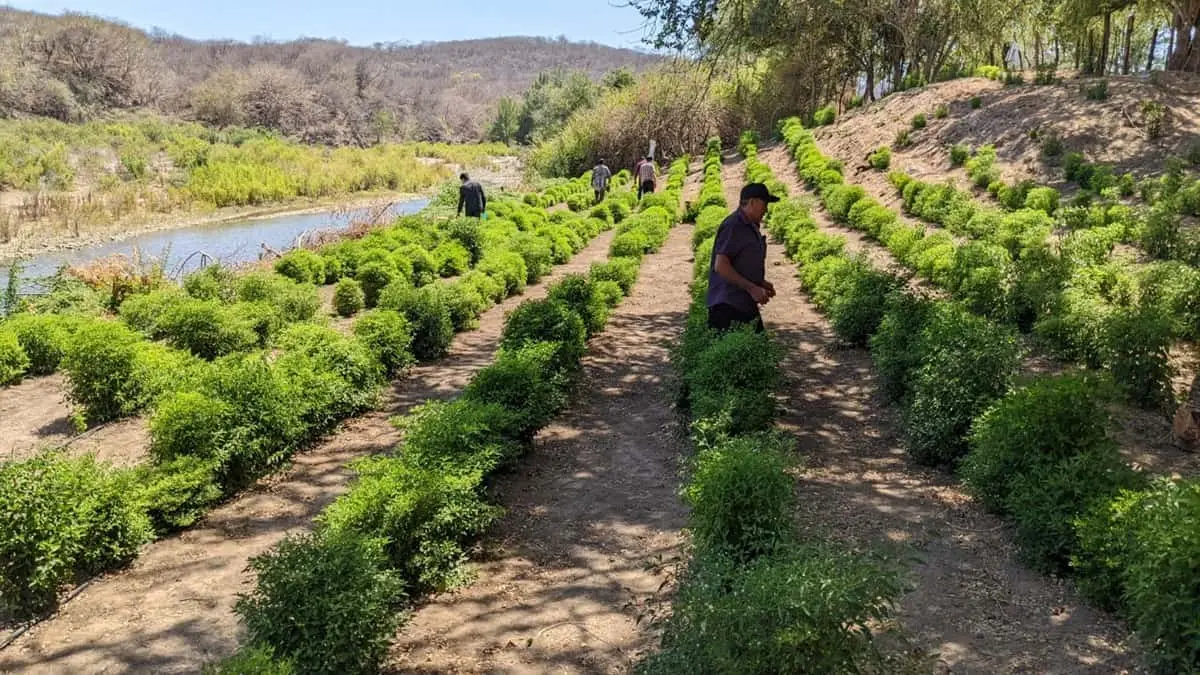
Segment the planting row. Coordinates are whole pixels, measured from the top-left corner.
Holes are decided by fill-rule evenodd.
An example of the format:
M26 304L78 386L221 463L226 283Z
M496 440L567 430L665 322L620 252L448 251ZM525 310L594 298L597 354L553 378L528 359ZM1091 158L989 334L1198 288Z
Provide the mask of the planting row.
M709 672L854 672L880 661L872 635L890 615L892 603L902 590L897 567L871 555L855 554L801 532L794 521L793 443L781 432L773 430L776 413L774 391L780 382L780 350L769 336L746 329L718 333L708 329L705 298L712 235L697 245L693 301L685 331L671 358L680 382L679 405L689 413L696 455L689 460L682 496L689 507L690 557L662 637L661 650L639 663L637 672L659 674Z
M98 465L91 457L71 458L57 451L0 467L0 502L11 505L0 533L0 608L5 614L24 618L52 608L62 585L117 565L135 555L139 545L157 535L192 524L208 507L282 464L301 447L331 429L338 420L371 408L383 383L415 360L444 355L456 330L470 327L484 308L520 291L547 273L554 258L548 242L533 260L510 250L500 250L496 266L480 266L474 279L412 287L406 280L389 284L381 291L378 306L356 318L349 336L316 323L298 322L284 328L269 340L267 349L232 353L209 360L145 339L120 321L92 318L68 339L62 358L72 396L90 421L106 420L144 408L150 410L151 464L113 472ZM610 224L567 212L549 217L539 211L539 222L555 222L577 234L566 256ZM290 280L259 271L239 278L236 288L299 288ZM453 284L479 289L468 310L461 314ZM483 261L495 254L485 243ZM189 330L209 330L199 320Z
M1108 268L1079 263L1055 250L1049 236L1053 223L1043 211L1031 209L1005 215L981 225L990 215L980 212L976 225L988 238L959 244L948 231L927 234L923 228L902 222L897 214L866 195L863 188L845 184L840 164L822 155L810 133L794 119L784 123L784 134L807 184L820 192L823 203L835 220L859 229L884 245L899 261L948 292L976 314L1032 332L1059 356L1095 367L1108 368L1131 400L1145 407L1166 409L1173 404L1168 353L1175 335L1184 333L1178 324L1187 314L1169 314L1168 310L1187 300L1177 292L1178 280L1170 276L1152 277L1159 287L1127 302L1105 300L1120 289L1105 284L1113 276ZM905 201L916 205L923 194L918 184L908 183L904 187ZM935 188L929 209L942 202L937 197L946 192ZM784 239L791 252L797 244Z
M400 421L406 438L393 454L365 459L354 466L358 475L350 491L324 510L313 533L286 538L274 550L251 561L257 580L255 588L239 600L236 609L247 630L247 645L220 666L220 672L258 672L355 673L375 671L407 608L429 592L459 583L467 544L498 518L502 510L485 499L488 481L515 462L529 449L533 436L562 408L577 377L587 339L603 329L612 308L633 288L644 255L659 249L677 218L678 203L671 209L643 204L642 210L621 223L607 263L593 265L589 275L571 275L550 287L547 299L525 302L506 317L497 360L477 373L458 399L425 404ZM671 168L667 193L678 195L686 169L686 158Z
M1151 480L1126 465L1111 434L1115 426L1107 409L1116 392L1106 375L1084 371L1017 381L1020 352L1013 329L972 313L956 301L920 298L904 291L903 281L845 254L839 239L821 233L801 202L793 202L776 212L771 233L788 243L788 253L801 264L802 283L844 340L869 347L887 400L901 407L904 442L915 460L955 469L968 489L984 507L1009 519L1021 557L1040 571L1076 574L1080 590L1103 606L1123 611L1139 635L1156 672L1189 672L1199 667L1200 592L1192 571L1200 553L1200 540L1193 536L1200 524L1200 481Z

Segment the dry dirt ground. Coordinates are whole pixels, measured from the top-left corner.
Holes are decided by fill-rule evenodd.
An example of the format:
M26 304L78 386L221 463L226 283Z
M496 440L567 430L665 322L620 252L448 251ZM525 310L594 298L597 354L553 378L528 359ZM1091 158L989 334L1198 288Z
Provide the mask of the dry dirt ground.
M685 512L676 495L679 462L686 445L671 406L669 350L685 324L691 269L688 226L677 226L660 252L646 259L633 294L617 308L604 332L591 341L583 365L582 386L562 416L538 436L534 449L514 474L500 479L497 499L509 512L486 541L487 557L478 568L478 580L419 609L394 644L388 670L430 673L623 673L655 637L637 617L646 598L655 597L667 578L663 566L676 555Z
M805 525L858 546L908 546L917 560L911 569L913 588L900 602L897 617L916 649L930 653L935 673L1114 673L1133 669L1137 659L1125 643L1128 632L1116 619L1081 602L1066 583L1033 572L1018 562L1004 523L985 513L959 490L951 476L912 464L902 446L893 414L878 394L870 356L865 350L840 348L827 322L802 295L794 265L785 259L781 246L771 245L767 272L779 293L763 310L765 322L785 351L781 425L795 433L805 469L797 486L801 505L799 517ZM804 194L794 170L774 170L794 194ZM823 228L830 229L827 219L817 218ZM725 181L741 180L727 172Z
M601 235L567 264L558 267L540 283L484 313L479 330L457 335L447 358L417 367L390 387L379 410L348 422L335 434L294 459L294 467L212 511L199 526L147 546L130 567L98 579L52 617L38 625L0 653L0 672L40 673L197 672L204 663L224 657L236 649L239 630L232 608L238 593L249 590L252 578L245 568L249 558L270 548L287 534L306 531L319 511L345 490L351 475L345 465L357 457L392 450L401 436L388 420L427 400L448 398L461 391L473 374L493 360L506 313L525 300L544 296L546 286L569 272L585 272L592 262L605 260L612 232Z

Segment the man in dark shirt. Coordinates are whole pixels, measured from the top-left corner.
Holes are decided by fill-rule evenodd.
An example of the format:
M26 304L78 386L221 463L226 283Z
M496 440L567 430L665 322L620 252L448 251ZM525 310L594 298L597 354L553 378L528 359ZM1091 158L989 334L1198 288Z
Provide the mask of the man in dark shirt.
M760 333L764 328L758 307L765 304L776 294L773 285L765 280L766 239L759 228L770 204L779 201L778 197L770 194L768 189L763 183L750 183L742 189L738 209L723 221L716 235L710 265L707 296L708 324L711 328L723 330L739 323L753 324Z
M482 186L477 182L470 179L467 173L463 173L459 175L462 182L459 192L459 200L457 210L457 215L463 215L464 209L467 217L480 217L486 209L486 197Z

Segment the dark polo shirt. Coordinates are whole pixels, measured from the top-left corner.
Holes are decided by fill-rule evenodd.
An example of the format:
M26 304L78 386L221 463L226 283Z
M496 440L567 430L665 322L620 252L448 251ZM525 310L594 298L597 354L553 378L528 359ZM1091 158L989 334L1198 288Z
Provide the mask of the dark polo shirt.
M749 293L726 281L715 270L716 255L728 256L734 269L746 279L756 284L763 284L765 277L766 240L758 226L746 220L740 208L724 220L717 232L709 268L709 283L706 300L709 308L723 304L729 305L744 313L757 313L758 306Z

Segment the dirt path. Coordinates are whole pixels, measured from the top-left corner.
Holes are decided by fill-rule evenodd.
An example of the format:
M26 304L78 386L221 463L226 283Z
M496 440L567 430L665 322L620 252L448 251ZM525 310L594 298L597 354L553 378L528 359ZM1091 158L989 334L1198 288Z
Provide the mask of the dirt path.
M484 313L478 330L457 335L447 358L414 368L408 376L393 383L380 410L347 422L337 434L295 458L293 469L211 512L200 526L148 546L130 568L97 580L53 617L32 629L0 654L0 672L44 673L197 672L203 663L224 657L236 648L238 628L232 609L237 593L248 590L253 578L246 572L247 559L268 549L287 534L306 530L317 513L346 489L350 473L344 465L356 457L391 450L401 438L388 419L428 399L449 397L460 391L475 372L492 361L506 313L525 300L544 296L546 285L570 272L585 272L592 262L605 260L612 232L599 236L567 264L558 267L540 283Z
M691 227L679 225L670 235L662 251L646 260L633 294L617 309L605 331L591 342L583 364L583 385L563 416L539 435L533 453L522 462L517 473L500 480L498 502L510 510L488 541L489 557L479 568L479 580L420 609L394 646L390 670L411 672L596 673L623 672L654 639L636 619L636 602L657 593L665 578L655 565L675 555L685 512L676 495L678 460L685 446L670 403L668 351L683 328L689 299Z
M806 469L797 486L804 523L857 545L891 541L910 547L919 560L911 569L915 588L900 602L899 619L918 647L938 655L936 672L971 673L1032 672L1044 673L1119 672L1136 662L1122 643L1128 632L1114 619L1081 603L1064 584L1027 569L1018 562L1003 524L974 505L956 486L951 476L910 464L890 411L878 395L871 360L866 350L836 348L837 339L825 320L801 294L793 263L787 260L780 245L769 246L768 273L779 296L763 309L764 320L785 351L781 425L796 434ZM795 172L776 169L777 176L798 188Z

